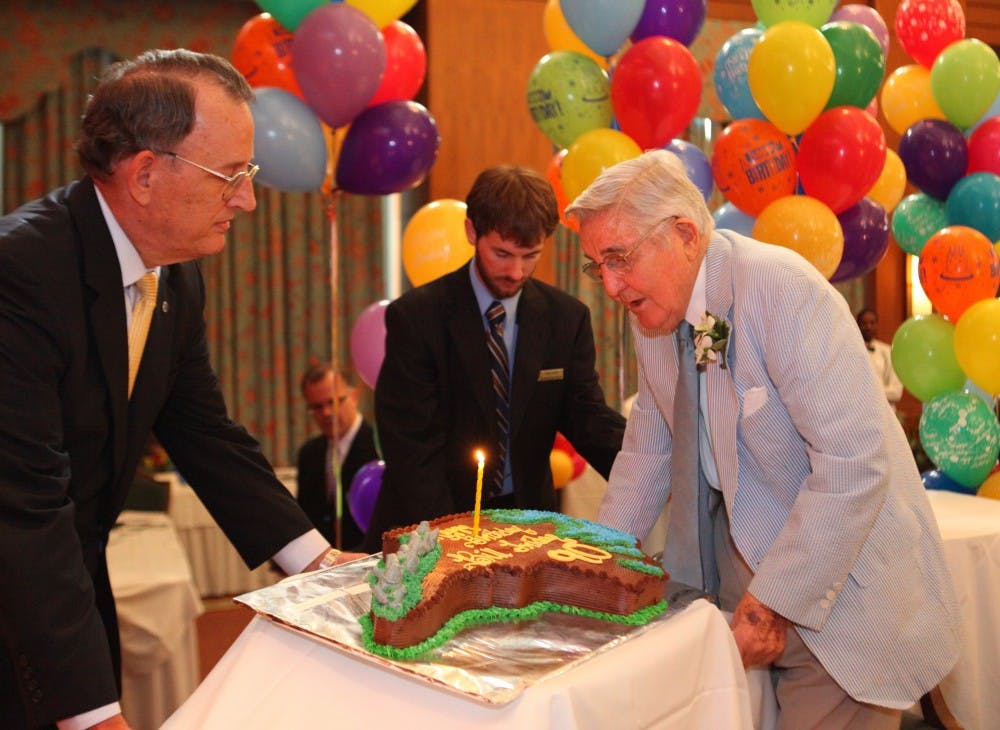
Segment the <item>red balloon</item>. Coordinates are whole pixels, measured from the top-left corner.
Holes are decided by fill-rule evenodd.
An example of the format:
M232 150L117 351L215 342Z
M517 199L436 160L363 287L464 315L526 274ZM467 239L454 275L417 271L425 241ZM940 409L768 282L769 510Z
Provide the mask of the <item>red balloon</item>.
M576 452L574 448L567 438L560 432L556 432L553 447L553 449L563 451L572 457Z
M958 225L944 228L930 237L920 253L918 271L921 285L934 307L953 323L957 322L966 309L980 300L993 298L1000 286L1000 260L991 241L982 233L970 227Z
M395 20L381 29L386 49L387 63L380 85L368 106L375 106L384 102L397 100L406 101L413 99L425 79L426 67L426 54L424 46L419 36L411 26L399 20Z
M613 109L621 130L630 137L643 149L661 148L685 130L695 115L701 99L702 81L697 61L688 49L678 41L662 36L656 36L643 39L629 48L619 61L611 81L611 97Z
M978 126L969 138L968 143L969 161L966 175L978 172L990 172L1000 175L1000 116L989 118Z
M569 203L562 182L562 165L569 149L562 149L552 157L546 171L546 176L554 191L561 223L571 230L579 232L579 225L575 218L569 220L565 215L565 210Z
M251 87L277 87L296 95L304 100L302 93L292 68L291 47L294 35L266 13L261 13L247 21L237 33L231 59L234 67L244 75Z
M794 194L797 182L795 152L789 137L768 121L747 118L733 122L721 133L714 146L712 158L712 173L717 186L726 199L746 214L755 218L773 201Z
M823 202L838 214L857 204L877 181L885 165L886 143L884 134L877 121L866 112L856 107L842 106L828 110L819 115L803 133L798 150L798 170L801 182L806 194Z
M941 50L953 42L963 39L965 35L965 17L961 4L956 0L903 0L897 7L895 18L895 31L901 45L908 55L924 67L930 68Z
M573 471L571 477L571 481L580 477L586 469L587 463L585 459L578 453L574 453L571 458L573 466Z

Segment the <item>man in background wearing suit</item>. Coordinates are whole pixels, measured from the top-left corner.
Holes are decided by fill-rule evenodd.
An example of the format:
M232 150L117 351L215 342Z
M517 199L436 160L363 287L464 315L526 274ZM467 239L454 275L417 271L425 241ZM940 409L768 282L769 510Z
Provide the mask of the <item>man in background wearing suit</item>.
M371 426L364 420L358 409L357 390L346 371L335 372L329 363L321 363L310 368L301 379L301 391L314 421L322 434L307 441L298 452L297 467L297 501L316 527L331 544L350 549L360 548L365 533L357 524L347 507L351 484L359 468L367 463L378 459ZM338 539L336 524L337 478L338 468L341 488L341 532Z
M799 254L726 231L713 231L711 214L677 157L659 149L607 169L566 210L578 219L588 275L602 280L607 294L630 311L640 374L639 391L598 519L642 537L672 497L664 564L675 579L718 594L722 609L734 612L731 627L745 665L771 665L783 728L899 728L901 713L942 678L957 660L958 628L953 593L935 520L905 437L870 368L864 344L843 297ZM691 336L692 325L716 336Z
M476 253L468 265L403 295L386 308L386 352L375 390L376 422L387 468L365 545L371 551L380 550L383 530L474 508L477 472L476 449L485 451L488 465L483 484L483 506L557 510L549 459L556 432L562 432L583 457L606 477L621 443L625 419L606 405L595 368L596 352L588 308L574 297L531 278L546 239L559 221L555 196L546 179L529 169L502 165L479 174L467 197L466 234ZM502 358L507 375L501 377L498 359ZM491 334L490 311L497 313Z
M207 350L203 312L205 288L195 259L222 251L233 216L254 209L252 91L242 76L223 58L183 50L153 51L109 68L87 105L76 147L87 176L0 218L0 723L3 727L128 728L118 705L120 668L117 622L104 551L151 430L250 567L272 558L288 573L329 564L338 559L274 474L255 440L229 417Z

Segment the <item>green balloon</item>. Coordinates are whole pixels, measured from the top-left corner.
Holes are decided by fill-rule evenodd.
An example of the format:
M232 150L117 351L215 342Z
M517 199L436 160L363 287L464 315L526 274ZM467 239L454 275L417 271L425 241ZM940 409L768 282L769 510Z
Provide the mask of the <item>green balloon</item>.
M948 220L945 202L922 193L917 193L905 197L897 206L892 215L891 223L892 233L900 247L909 254L919 256L928 239L940 230L948 226Z
M1000 426L995 415L981 399L963 392L949 392L938 396L924 406L919 425L919 436L924 450L938 468L954 481L967 487L977 488L986 478L996 464L1000 448Z
M931 69L930 79L932 93L941 110L952 124L962 129L970 127L976 123L991 106L1000 89L1000 61L990 46L975 38L955 41L940 52Z
M906 389L917 398L926 403L942 393L961 389L967 379L956 358L953 343L955 326L938 314L915 316L905 321L897 330L893 338L891 350L892 366Z
M760 22L766 27L770 27L778 23L788 21L799 21L818 28L829 20L830 16L837 5L838 0L751 0L751 4Z
M872 101L882 83L885 71L885 58L880 44L873 32L865 26L854 22L838 21L823 25L820 30L830 45L834 55L836 72L834 87L825 109L848 105L864 109Z
M542 57L530 74L527 92L527 103L533 119L544 134L558 147L567 148L584 132L599 128L609 128L613 113L610 95L610 85L607 73L593 60L582 54L570 51L554 51Z
M308 13L327 4L327 0L261 0L257 3L264 12L269 12L278 23L289 31L294 32Z

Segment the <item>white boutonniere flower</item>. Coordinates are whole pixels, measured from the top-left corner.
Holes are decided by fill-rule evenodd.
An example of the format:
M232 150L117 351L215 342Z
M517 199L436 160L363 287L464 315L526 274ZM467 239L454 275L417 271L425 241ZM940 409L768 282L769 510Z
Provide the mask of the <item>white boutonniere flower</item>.
M699 325L694 326L694 338L696 361L699 366L703 366L718 361L722 369L726 369L726 358L729 341L730 327L728 322L706 311L705 316Z

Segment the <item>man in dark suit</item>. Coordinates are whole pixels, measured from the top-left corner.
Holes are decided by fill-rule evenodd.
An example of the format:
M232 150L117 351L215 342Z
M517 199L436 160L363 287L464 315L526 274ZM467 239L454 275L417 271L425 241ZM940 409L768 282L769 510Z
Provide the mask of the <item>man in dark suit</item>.
M554 510L558 508L549 461L556 431L562 432L583 457L606 477L623 440L624 418L606 405L595 368L595 346L588 307L570 295L531 278L545 241L559 221L555 195L545 179L532 170L504 165L481 172L467 196L466 233L476 252L470 264L403 295L386 309L386 350L375 391L376 420L387 468L365 544L370 551L379 551L382 530L474 508L477 469L475 450L485 451L489 465L484 477L483 506ZM502 306L502 330L493 335L486 312ZM494 362L502 351L508 375L500 378ZM500 404L495 381L506 391L507 404Z
M252 436L230 419L209 359L205 336L203 280L194 259L220 251L235 213L254 209L253 123L248 102L253 94L243 77L222 58L180 50L150 52L110 68L87 105L77 146L87 176L0 219L0 723L5 728L41 727L68 721L71 727L128 728L118 706L118 631L104 550L151 430L250 567L272 558L288 573L333 562L336 557L276 477ZM133 340L137 374L131 379L128 325L151 310L147 337ZM136 281L154 280L134 311Z
M359 548L364 538L364 531L357 523L348 508L351 483L359 469L365 464L378 459L373 430L359 412L356 388L349 373L342 371L335 373L329 362L310 367L301 380L301 391L314 421L322 434L307 441L299 450L297 462L297 501L316 527L332 545L353 549ZM336 470L339 466L340 535L337 529L338 479Z

